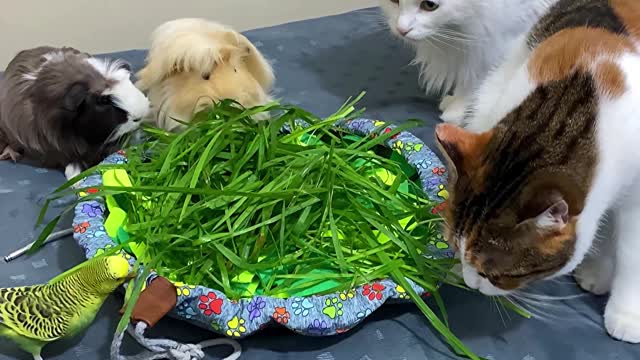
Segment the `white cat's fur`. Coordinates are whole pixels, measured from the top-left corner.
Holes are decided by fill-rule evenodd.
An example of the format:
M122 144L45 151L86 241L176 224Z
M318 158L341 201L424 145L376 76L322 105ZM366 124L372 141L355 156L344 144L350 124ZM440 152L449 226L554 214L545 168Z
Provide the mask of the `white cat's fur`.
M640 155L640 123L637 118L640 111L640 53L625 53L615 61L625 76L626 91L623 96L612 99L602 97L599 101L597 133L598 153L599 160L593 182L578 222L576 248L571 259L555 276L567 274L575 270L575 276L581 287L596 294L611 293L604 315L606 328L612 337L632 343L640 342L640 259ZM521 37L518 44L512 47L509 58L488 77L475 96L475 113L471 116L468 128L478 132L490 129L507 113L518 105L535 88L527 72L528 56L530 52L525 44L526 37ZM464 260L464 239L459 239L464 278L467 285L489 295L505 295L505 291L495 287ZM602 219L606 211L614 212L615 223L612 238L593 245Z
M440 5L435 11L429 12L420 9L421 0L399 0L399 4L386 0L381 0L381 5L392 33L410 43L416 50L415 64L421 67L420 75L428 93L439 92L446 94L453 90L453 95L444 97L440 105L443 121L461 124L471 95L478 87L489 71L501 63L513 41L520 35L528 32L540 16L556 0L433 0ZM398 28L409 31L404 37L399 33Z

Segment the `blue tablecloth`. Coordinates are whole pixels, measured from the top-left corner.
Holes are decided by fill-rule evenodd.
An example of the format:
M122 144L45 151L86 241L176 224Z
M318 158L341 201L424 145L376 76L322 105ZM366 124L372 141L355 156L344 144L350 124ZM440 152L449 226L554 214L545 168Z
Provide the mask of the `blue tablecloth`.
M413 132L429 145L433 145L433 128L438 121L436 102L427 98L418 85L416 69L408 64L411 59L410 51L382 28L377 10L368 9L337 16L299 22L246 32L248 36L274 64L277 76L275 95L287 102L301 105L320 115L328 115L340 106L346 98L367 89L368 94L361 104L367 108L366 117L391 121L419 118L426 122ZM536 292L552 296L571 294L580 296L562 300L537 297L535 311L544 316L540 319L527 320L501 310L489 299L447 287L443 292L454 332L479 355L496 360L543 360L576 359L585 360L640 359L640 347L614 341L604 332L602 316L605 300L581 293L569 277L545 284ZM390 305L373 314L363 325L344 335L325 338L303 337L282 331L269 330L242 341L244 352L242 359L380 360L455 359L413 305ZM65 181L62 173L8 162L0 162L0 255L32 240L35 222L44 196ZM43 282L83 260L83 255L71 238L49 245L34 256L21 258L9 264L0 263L0 287L19 286ZM88 332L69 343L55 344L45 348L44 359L69 360L108 359L108 350L118 318L117 312L123 299L114 295L107 302ZM165 319L153 330L152 335L192 341L208 338L211 334L178 321ZM0 339L0 360L31 358ZM128 51L109 55L126 59L137 69L143 64L145 51ZM218 351L210 351L211 359L216 359ZM68 218L60 225L71 226ZM130 343L127 351L137 351Z

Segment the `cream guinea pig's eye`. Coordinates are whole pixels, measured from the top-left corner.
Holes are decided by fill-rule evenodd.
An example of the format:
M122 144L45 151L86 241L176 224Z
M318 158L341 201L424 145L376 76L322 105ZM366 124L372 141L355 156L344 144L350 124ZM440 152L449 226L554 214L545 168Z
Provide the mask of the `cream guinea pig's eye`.
M202 75L202 79L205 80L209 80L210 78L210 73L205 73L203 74Z

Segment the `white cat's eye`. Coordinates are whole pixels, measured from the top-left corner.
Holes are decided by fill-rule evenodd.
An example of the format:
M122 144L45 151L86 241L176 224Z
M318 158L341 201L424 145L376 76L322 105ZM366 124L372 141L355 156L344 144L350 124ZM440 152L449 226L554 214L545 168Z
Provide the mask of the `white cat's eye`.
M421 9L425 11L435 11L439 6L439 4L433 1L425 0L426 1L422 1L420 5Z

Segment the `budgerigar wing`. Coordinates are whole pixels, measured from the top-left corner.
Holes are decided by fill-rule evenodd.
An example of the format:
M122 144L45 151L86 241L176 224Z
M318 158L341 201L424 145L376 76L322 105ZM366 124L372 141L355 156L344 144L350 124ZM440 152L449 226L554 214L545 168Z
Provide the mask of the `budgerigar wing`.
M71 318L70 312L55 301L55 296L51 296L46 285L40 286L0 289L0 323L10 328L20 335L30 338L48 342L57 340L65 334Z

